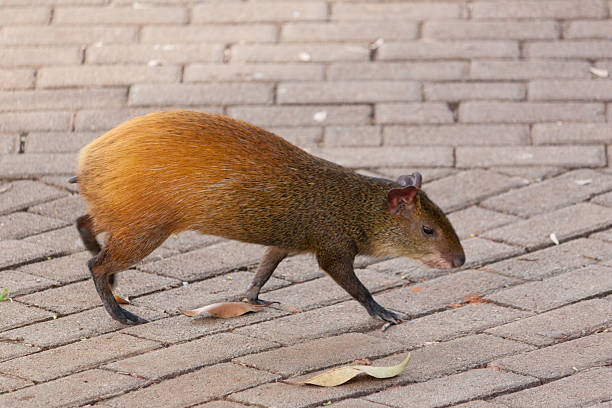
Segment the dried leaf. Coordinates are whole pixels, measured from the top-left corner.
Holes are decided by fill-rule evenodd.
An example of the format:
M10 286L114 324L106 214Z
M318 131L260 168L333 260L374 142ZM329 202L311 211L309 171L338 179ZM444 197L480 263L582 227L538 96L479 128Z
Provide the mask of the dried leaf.
M471 295L473 296L468 296L464 297L464 299L468 304L485 303L491 303L488 300L481 297L477 295Z
M550 237L551 241L556 245L559 245L560 243L555 233L551 233L549 237Z
M394 377L401 373L404 370L410 359L410 352L402 363L397 365L388 367L380 367L364 365L358 365L342 367L330 370L306 380L298 382L287 382L288 384L297 385L309 384L327 387L331 387L343 384L360 374L363 373L375 378L389 378Z
M608 70L594 67L590 67L589 70L592 74L598 77L605 78L606 78L610 75L609 74Z
M215 317L222 318L230 318L239 316L249 312L256 312L269 305L270 304L258 305L240 302L223 302L221 303L214 303L197 309L189 310L179 308L178 311L187 316L192 317L198 316L205 314Z
M114 297L117 303L120 304L129 304L132 303L128 300L130 299L123 298L120 296L116 294L114 294Z
M574 180L575 183L582 186L583 185L587 185L592 183L592 179L581 179L577 180Z

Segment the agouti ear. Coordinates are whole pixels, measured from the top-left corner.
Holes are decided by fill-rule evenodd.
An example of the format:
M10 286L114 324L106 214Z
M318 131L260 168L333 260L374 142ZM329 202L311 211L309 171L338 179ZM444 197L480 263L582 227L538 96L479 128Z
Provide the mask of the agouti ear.
M411 175L403 175L398 178L397 183L403 186L414 186L420 188L421 188L422 178L421 174L419 172L415 172Z
M400 213L403 208L410 208L414 205L417 189L415 186L410 185L402 188L395 188L390 190L387 195L389 209L392 215L396 215Z

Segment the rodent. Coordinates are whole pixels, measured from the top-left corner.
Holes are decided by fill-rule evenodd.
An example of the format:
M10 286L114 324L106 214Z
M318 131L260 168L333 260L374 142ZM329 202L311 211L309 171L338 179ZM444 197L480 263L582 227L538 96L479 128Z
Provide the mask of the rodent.
M257 297L260 290L280 262L290 253L313 252L321 268L374 316L396 324L401 318L378 304L353 272L353 261L357 254L376 256L406 256L419 259L429 267L446 268L460 267L465 261L463 248L449 220L421 189L421 175L402 176L396 181L368 177L310 154L275 135L251 124L222 115L182 110L150 114L132 119L111 130L84 147L79 155L76 181L89 213L78 218L76 223L85 247L95 256L87 262L97 290L108 313L123 324L139 324L147 321L118 306L111 289L112 275L138 262L159 246L172 234L187 230L267 246L265 254L247 291L247 300L252 303L265 303ZM108 234L103 249L97 242L95 235L104 232Z

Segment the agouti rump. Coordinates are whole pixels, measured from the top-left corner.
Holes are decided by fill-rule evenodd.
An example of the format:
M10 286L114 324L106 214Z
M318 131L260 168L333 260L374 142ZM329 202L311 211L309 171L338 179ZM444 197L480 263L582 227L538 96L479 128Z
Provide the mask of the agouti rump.
M430 267L443 268L460 267L465 261L463 249L453 228L443 213L421 190L421 175L417 173L392 181L368 177L310 154L269 132L255 126L223 115L186 111L155 113L129 120L87 145L80 153L76 180L81 194L88 204L88 214L77 218L77 226L86 248L95 255L88 263L97 290L108 313L123 324L139 324L145 320L119 307L112 293L110 277L138 262L159 246L172 234L189 230L267 246L264 257L247 292L247 299L253 303L262 303L257 295L278 264L290 253L313 252L321 268L374 316L397 324L399 317L378 304L354 274L353 261L357 254L376 256L406 256L418 259ZM107 232L107 239L102 249L96 240L96 234Z

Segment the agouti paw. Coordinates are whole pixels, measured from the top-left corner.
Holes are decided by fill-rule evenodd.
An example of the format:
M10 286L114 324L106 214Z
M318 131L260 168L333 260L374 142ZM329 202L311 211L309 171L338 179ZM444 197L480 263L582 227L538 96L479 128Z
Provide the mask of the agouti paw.
M383 321L394 324L398 324L402 322L402 318L397 314L386 309L378 305L378 306L371 314L375 317Z

